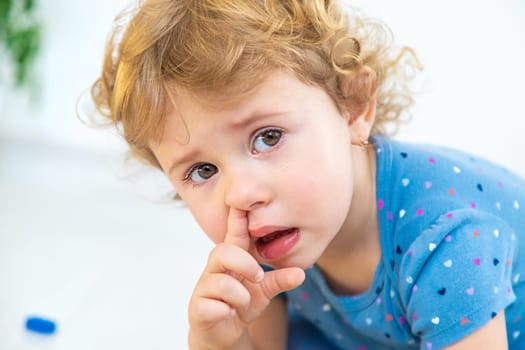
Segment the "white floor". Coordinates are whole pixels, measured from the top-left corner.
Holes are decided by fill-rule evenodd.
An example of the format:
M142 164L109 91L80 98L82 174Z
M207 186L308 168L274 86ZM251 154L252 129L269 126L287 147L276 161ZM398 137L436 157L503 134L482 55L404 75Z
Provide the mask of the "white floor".
M41 144L0 140L0 283L0 350L51 349L55 350L156 349L186 349L186 305L195 281L201 270L211 244L192 221L187 211L165 200L166 187L155 185L156 178L141 171L124 169L118 155L106 156ZM58 330L54 336L39 336L24 330L24 318L34 314L52 318L57 322Z

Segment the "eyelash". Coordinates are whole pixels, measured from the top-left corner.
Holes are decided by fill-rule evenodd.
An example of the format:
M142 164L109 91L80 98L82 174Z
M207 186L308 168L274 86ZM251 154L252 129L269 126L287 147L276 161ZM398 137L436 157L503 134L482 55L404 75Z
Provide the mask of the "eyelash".
M255 143L258 139L261 136L265 133L272 132L277 132L279 135L279 139L278 139L276 144L274 145L267 145L269 148L269 150L273 150L277 148L282 142L284 135L285 134L283 129L278 128L274 127L270 127L262 129L256 131L253 136L250 143L251 153L255 155L260 153L264 153L267 151L259 151L255 150Z
M204 165L205 164L210 164L202 161L191 166L184 174L182 181L186 183L190 183L195 186L200 185L191 181L191 176L194 171L200 166Z

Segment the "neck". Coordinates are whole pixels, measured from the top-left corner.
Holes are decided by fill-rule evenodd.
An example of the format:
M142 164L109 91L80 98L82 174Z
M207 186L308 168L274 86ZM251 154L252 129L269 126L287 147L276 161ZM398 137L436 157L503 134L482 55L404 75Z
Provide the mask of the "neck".
M364 292L369 288L374 276L377 265L381 256L381 249L379 239L379 229L376 204L375 157L375 150L371 147L364 150L360 147L353 146L354 190L348 216L339 232L318 261L317 264L323 273L329 285L336 294L356 294Z

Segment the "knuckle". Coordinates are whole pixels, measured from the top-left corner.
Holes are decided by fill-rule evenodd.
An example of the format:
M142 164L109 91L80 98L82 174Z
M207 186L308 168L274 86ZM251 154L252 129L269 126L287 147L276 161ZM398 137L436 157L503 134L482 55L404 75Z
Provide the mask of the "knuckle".
M210 256L223 256L227 254L229 250L229 244L225 243L218 243L212 250L210 254Z
M277 286L277 282L274 274L271 274L265 282L261 285L262 291L264 295L267 299L269 299L273 298L276 293L273 291L275 290Z
M208 321L208 318L210 314L208 304L204 298L196 298L198 299L194 300L190 307L190 311L189 314L193 320L201 322L205 322Z
M214 286L213 287L219 297L224 295L228 295L232 294L235 290L236 287L233 282L234 278L228 274L224 274L223 278L219 278L214 282Z
M224 260L230 255L231 255L231 250L228 244L223 243L219 243L213 248L208 256L208 266L214 266L218 264L224 265L223 264Z

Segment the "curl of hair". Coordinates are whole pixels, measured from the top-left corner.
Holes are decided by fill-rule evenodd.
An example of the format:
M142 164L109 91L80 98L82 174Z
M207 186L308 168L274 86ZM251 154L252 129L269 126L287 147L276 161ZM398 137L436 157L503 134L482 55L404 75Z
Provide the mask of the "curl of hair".
M370 84L355 73L365 64L374 70L377 105L376 120L371 133L395 133L407 109L413 102L409 84L415 70L421 68L411 48L395 49L390 31L381 22L362 17L356 9L342 9L335 0L146 0L135 9L121 13L107 45L101 76L91 87L91 95L99 112L120 129L130 148L131 154L156 167L160 167L149 146L150 142L161 137L166 111L170 106L170 88L183 89L199 95L221 98L250 91L274 69L290 70L303 82L321 87L329 94L340 109L348 99L358 105L370 99ZM352 89L343 94L340 85L344 78Z

